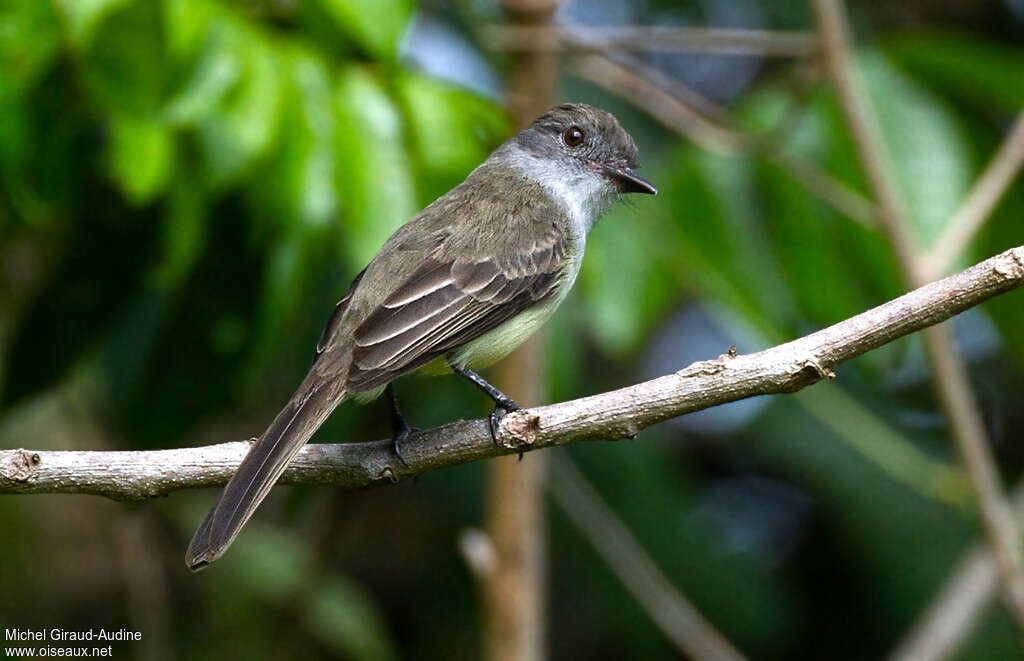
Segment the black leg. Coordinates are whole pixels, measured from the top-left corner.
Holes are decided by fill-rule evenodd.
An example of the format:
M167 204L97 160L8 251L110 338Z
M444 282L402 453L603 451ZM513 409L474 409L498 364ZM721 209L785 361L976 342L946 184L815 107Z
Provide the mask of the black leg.
M408 467L408 463L405 460L401 452L400 444L405 441L410 434L415 429L408 425L401 412L391 384L388 384L385 389L385 393L389 402L393 432L392 443L395 452L402 464Z
M498 424L503 416L509 412L518 410L522 408L513 400L489 383L474 371L467 368L462 368L450 363L448 364L454 372L470 381L493 400L495 407L489 417L489 424L493 443L498 447L497 436Z

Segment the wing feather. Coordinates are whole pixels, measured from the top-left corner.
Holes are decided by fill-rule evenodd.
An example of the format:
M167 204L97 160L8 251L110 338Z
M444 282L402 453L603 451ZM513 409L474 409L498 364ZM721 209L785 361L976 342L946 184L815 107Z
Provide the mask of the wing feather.
M552 295L565 267L566 246L559 235L540 242L530 251L509 259L503 264L491 259L475 262L429 258L376 309L367 316L354 332L355 345L347 382L348 389L353 392L371 390L435 359L499 326L519 313Z
M319 357L326 349L331 339L347 308L352 295L366 271L365 267L354 279L342 297L336 305L320 337L316 346L316 357Z

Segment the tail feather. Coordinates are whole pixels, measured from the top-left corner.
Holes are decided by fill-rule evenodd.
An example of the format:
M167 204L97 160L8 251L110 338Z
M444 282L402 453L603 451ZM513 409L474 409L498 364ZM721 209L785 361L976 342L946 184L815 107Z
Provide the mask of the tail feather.
M186 552L186 562L189 568L196 571L214 562L225 552L297 452L310 438L343 398L343 394L311 373L246 456L213 507L198 528Z

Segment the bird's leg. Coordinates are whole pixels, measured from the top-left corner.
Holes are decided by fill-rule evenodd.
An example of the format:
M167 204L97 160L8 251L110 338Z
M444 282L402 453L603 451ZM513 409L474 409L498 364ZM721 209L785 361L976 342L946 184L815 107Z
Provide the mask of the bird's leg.
M410 427L403 416L399 407L392 385L388 384L385 388L385 393L389 403L393 433L392 438L392 443L395 453L404 466L409 467L402 454L400 444L406 440L410 434L415 428Z
M501 447L497 440L497 432L498 424L504 415L512 411L521 410L522 407L472 370L449 363L449 365L454 372L470 381L493 400L495 407L489 417L489 425L492 437L492 441L496 446Z

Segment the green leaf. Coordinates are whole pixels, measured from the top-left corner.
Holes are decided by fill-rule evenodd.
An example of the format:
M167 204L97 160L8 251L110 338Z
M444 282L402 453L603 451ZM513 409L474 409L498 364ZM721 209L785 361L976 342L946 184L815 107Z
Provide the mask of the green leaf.
M187 83L170 101L164 111L168 121L184 126L193 126L202 120L208 119L215 113L225 97L239 82L244 73L243 65L239 56L232 49L221 46L216 36L211 36L209 44L203 51Z
M1024 105L1024 49L991 39L982 39L972 35L949 32L914 32L887 38L883 43L884 49L902 67L956 97L962 102L987 113L992 111L1015 112Z
M0 0L0 101L15 93L20 93L48 69L58 55L61 45L61 24L51 2L15 0Z
M970 506L970 492L964 474L952 466L929 456L896 429L890 426L874 412L836 386L826 384L800 392L795 400L823 426L831 431L837 439L847 444L867 462L875 466L892 479L918 492L922 495L966 511Z
M215 6L207 0L163 0L163 14L168 51L172 56L181 58L195 53L201 48L207 36L207 31L215 13Z
M55 0L56 5L63 15L69 35L69 40L74 47L81 49L89 46L96 31L104 19L113 12L135 1L136 0Z
M376 0L372 2L364 2L357 0L316 0L338 28L370 55L377 59L392 61L396 59L400 40L407 26L413 10L412 0Z
M968 191L971 184L971 160L966 141L953 112L942 100L901 73L885 58L875 53L867 52L857 59L877 115L897 182L902 191L913 236L918 246L926 247L937 237Z
M856 314L872 306L878 299L865 290L859 271L865 265L858 250L850 250L852 233L865 234L869 232L840 218L823 204L811 197L803 187L777 170L762 166L758 171L760 193L773 247L778 257L778 263L799 306L802 318L812 320L817 325L827 325ZM876 233L871 238L880 239Z
M171 174L175 155L172 129L162 122L147 118L122 116L114 119L111 129L107 157L112 178L128 199L135 204L147 203L164 190Z
M421 183L420 203L427 204L462 181L469 172L483 161L500 142L511 134L512 124L503 108L492 101L437 79L414 73L405 73L398 76L397 92L401 102L410 137L410 147L416 161Z
M776 339L787 336L795 316L791 297L786 288L774 256L763 248L767 242L764 227L754 207L747 202L755 196L753 173L747 162L735 158L718 156L688 148L678 151L663 180L663 194L653 212L662 215L666 230L663 245L674 249L675 272L689 283L695 284L708 299L728 306L766 337Z
M142 2L124 7L117 7L99 26L80 64L84 81L94 101L102 110L111 114L132 114L142 116L154 114L163 102L164 86L166 82L166 63L164 55L160 8L155 2Z
M208 202L203 192L203 186L197 179L194 168L179 166L176 179L171 188L163 218L162 235L163 259L156 269L155 278L159 286L173 289L185 281L201 255L206 233L205 206Z
M316 570L315 561L307 545L303 544L293 536L267 526L253 525L246 532L245 542L232 549L232 558L221 565L231 578L230 583L258 598L279 606L286 604L309 583ZM258 582L248 579L258 575ZM226 576L216 580L228 580Z
M637 349L652 327L663 319L670 304L679 297L677 279L667 270L659 245L666 229L648 212L657 202L652 199L635 201L636 207L617 206L603 218L587 240L586 255L580 274L578 288L587 320L581 325L608 355L619 355Z
M324 227L337 217L339 202L335 186L335 158L334 145L335 123L331 81L325 64L312 53L296 50L286 54L285 62L284 105L290 110L282 116L277 150L267 160L267 167L254 179L250 191L256 201L257 212L279 223L297 222L311 229Z
M317 246L312 237L295 225L288 227L285 235L277 237L270 247L266 261L266 269L260 301L260 307L251 369L258 370L268 363L298 316L303 300L300 293L308 290L311 266L319 261L312 258L311 251Z
M241 20L225 15L211 23L210 38L201 54L190 81L165 108L169 121L193 128L198 136L212 186L223 186L235 181L269 149L275 139L281 106L284 60L280 46L261 31Z
M311 597L308 610L304 619L306 628L323 644L344 658L369 661L397 659L398 655L386 631L385 622L367 593L339 576L334 576L318 583Z
M336 135L337 185L342 195L346 242L343 251L352 256L354 263L365 264L376 254L385 240L402 224L410 219L418 210L410 160L404 145L405 134L400 111L370 69L351 67L341 73L334 95L338 126Z

